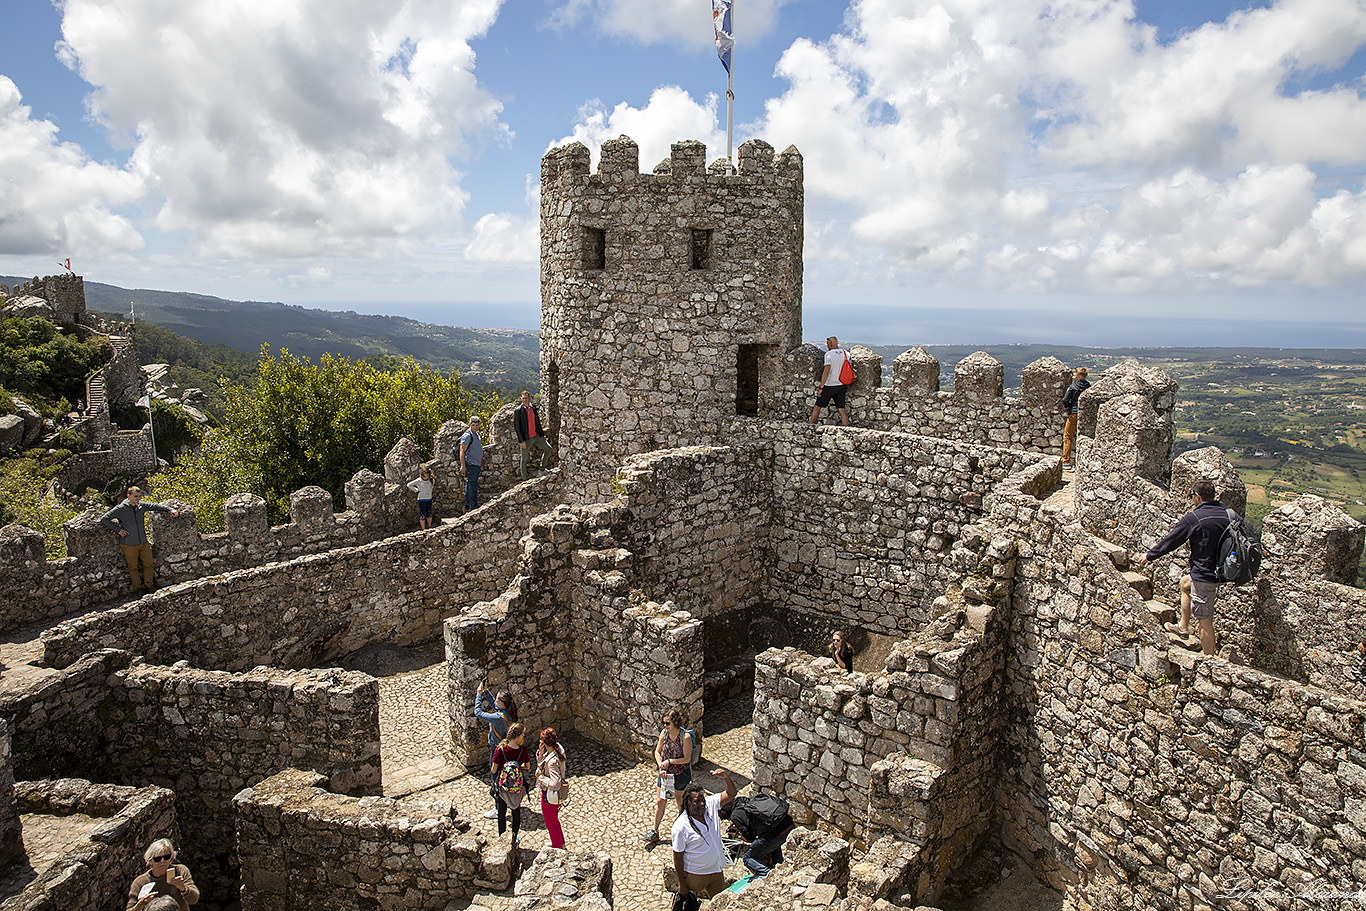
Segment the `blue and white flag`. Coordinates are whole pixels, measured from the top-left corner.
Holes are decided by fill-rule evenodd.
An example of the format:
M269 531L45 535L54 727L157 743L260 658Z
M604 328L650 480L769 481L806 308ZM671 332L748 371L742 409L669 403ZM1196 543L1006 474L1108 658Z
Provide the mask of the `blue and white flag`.
M713 10L713 20L715 32L715 44L719 58L729 75L731 69L732 50L734 45L731 16L731 10L732 0L712 0Z

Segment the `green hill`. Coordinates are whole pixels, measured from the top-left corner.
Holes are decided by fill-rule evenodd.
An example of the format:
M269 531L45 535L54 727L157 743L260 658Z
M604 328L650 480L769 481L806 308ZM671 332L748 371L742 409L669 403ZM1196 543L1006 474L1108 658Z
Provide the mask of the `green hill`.
M86 280L85 285L87 309L127 316L130 302L137 304L137 318L209 346L222 345L253 355L265 344L316 360L324 352L355 359L385 355L411 358L439 370L459 369L465 381L495 384L507 390L539 387L538 333L523 330L462 328L435 325L400 317L313 309L273 302L238 302L200 294L125 288ZM12 285L23 279L3 276L0 280Z

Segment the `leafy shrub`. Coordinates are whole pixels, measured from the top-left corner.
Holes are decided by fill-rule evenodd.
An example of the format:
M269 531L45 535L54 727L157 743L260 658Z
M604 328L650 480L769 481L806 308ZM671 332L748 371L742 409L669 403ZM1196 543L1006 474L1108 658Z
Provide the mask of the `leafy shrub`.
M48 478L44 477L35 461L30 459L12 459L0 463L0 519L5 524L17 523L43 535L45 550L49 559L57 559L66 556L66 546L61 526L78 512L45 497L45 489Z
M57 447L72 452L81 452L86 449L87 443L85 434L79 430L68 428L59 432L57 436Z

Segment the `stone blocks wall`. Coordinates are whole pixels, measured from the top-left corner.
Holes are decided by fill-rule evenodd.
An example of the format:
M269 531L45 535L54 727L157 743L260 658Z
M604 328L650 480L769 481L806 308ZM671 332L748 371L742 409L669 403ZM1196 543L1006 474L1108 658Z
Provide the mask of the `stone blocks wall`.
M173 793L155 786L131 787L92 783L84 780L63 779L52 781L22 782L15 787L19 812L36 817L35 824L42 825L42 817L63 817L79 814L99 820L85 840L68 851L20 892L3 903L7 911L48 911L65 908L99 911L122 911L126 904L129 884L146 869L142 851L156 838L168 837L179 845Z
M180 517L150 513L147 524L153 539L158 583L176 583L340 549L353 548L417 528L415 496L403 486L417 474L418 458L401 458L414 445L402 439L386 460L387 477L368 470L360 471L346 486L346 511L334 514L330 495L318 487L307 487L291 495L291 523L270 527L265 504L258 495L240 494L225 501L225 533L199 534L193 509L180 503ZM20 596L0 611L0 632L125 597L130 589L126 568L116 537L97 522L104 510L91 509L64 525L69 558L48 562L36 533L16 525L0 529L0 580ZM515 448L492 442L483 450L489 469L481 478L481 510L491 507L517 479ZM436 516L458 513L450 504L463 502L463 485L441 448L443 436L438 434ZM532 498L544 504L527 515L548 507L559 495L546 490L554 481L538 478ZM457 439L465 425L449 421L442 432ZM125 463L111 453L107 467ZM130 435L149 447L148 437L138 433ZM513 501L525 502L526 494L516 494Z
M324 790L322 776L289 768L236 794L232 804L238 856L241 860L241 900L243 911L302 911L307 908L334 911L370 911L378 908L447 909L455 900L473 895L476 889L502 891L510 885L515 862L510 846L489 844L481 835L466 834L469 827L450 803L377 797L352 798Z
M694 142L674 143L670 159L650 174L639 172L636 143L624 137L604 143L598 173L589 174L589 150L576 143L549 151L542 160L541 253L542 324L541 365L554 438L575 485L571 501L607 498L614 469L628 456L653 449L716 442L727 418L771 400L764 390L782 379L770 375L781 354L799 344L801 328L803 175L801 156L793 147L775 157L771 147L754 139L741 146L739 174L707 173L704 145Z
M494 597L508 585L525 521L554 500L554 477L545 475L451 524L425 531L203 579L160 590L124 606L63 623L44 633L44 660L61 667L93 648L122 647L164 665L184 660L198 667L238 670L264 664L279 667L324 666L376 640L404 646L439 637L442 619L474 600ZM241 541L258 533L265 509L257 497L244 504L226 537ZM230 516L240 504L229 503Z
M55 480L65 491L78 491L83 485L92 483L101 485L122 474L134 480L145 478L154 471L152 438L149 429L145 427L140 431L114 432L107 440L108 448L76 454L63 463L61 471Z
M768 531L772 561L766 588L767 599L782 609L839 617L843 623L898 637L914 633L929 623L933 599L943 592L953 573L944 561L963 528L982 514L983 499L1001 480L1044 458L1026 453L893 433L863 430L824 430L795 426L775 426L771 433L775 455L772 528Z
M181 854L195 860L194 874L206 901L216 906L228 903L236 894L237 880L231 800L239 790L289 767L310 769L327 779L332 790L357 795L378 793L381 782L377 682L361 673L307 671L291 673L264 670L243 674L136 665L116 675L101 713L106 718L104 772L119 782L151 782L175 789L178 817L187 821Z
M58 322L82 324L85 320L86 308L83 281L83 277L68 272L57 275L36 277L10 288L0 287L0 297L6 296L16 298L22 295L31 295L45 300L52 306Z
M22 839L22 823L14 795L14 768L11 755L11 738L9 724L4 717L0 715L0 870L24 858L24 847Z
M539 851L532 864L518 880L514 889L517 911L609 911L612 907L612 860L606 853L568 852L556 848Z
M866 847L884 838L915 845L926 858L964 858L991 823L997 757L996 745L1001 716L997 680L1004 664L1004 628L988 609L977 614L986 631L966 625L966 613L944 605L946 612L918 636L896 646L882 675L848 674L835 669L829 658L813 658L793 650L770 650L757 658L755 728L755 785L787 797L798 823L828 827ZM907 878L913 896L922 901L936 897L955 862L929 864Z
M62 671L44 675L30 682L17 682L10 676L0 696L0 716L8 721L12 739L11 756L17 778L23 780L79 776L103 779L105 771L101 762L105 748L104 725L100 715L108 698L108 681L111 675L128 666L131 659L128 653L114 650L97 650L85 655Z

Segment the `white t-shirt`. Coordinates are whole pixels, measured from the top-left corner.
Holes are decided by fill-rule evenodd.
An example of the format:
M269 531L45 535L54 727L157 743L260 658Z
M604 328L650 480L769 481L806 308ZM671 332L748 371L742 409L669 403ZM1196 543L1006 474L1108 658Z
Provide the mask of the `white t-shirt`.
M824 385L829 386L843 385L839 379L844 362L847 358L846 352L840 348L826 350L824 364L830 367Z
M679 814L672 828L672 850L684 853L684 871L689 874L703 875L721 872L725 861L719 813L722 795L716 794L706 797L705 826L699 821L692 820L686 812Z

